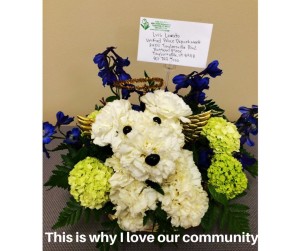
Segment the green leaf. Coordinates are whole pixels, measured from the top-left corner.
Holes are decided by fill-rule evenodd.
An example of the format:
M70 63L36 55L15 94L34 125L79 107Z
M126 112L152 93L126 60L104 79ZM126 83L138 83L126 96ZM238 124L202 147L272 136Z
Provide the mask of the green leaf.
M118 97L116 96L111 96L107 98L106 97L106 102L113 102L113 101L118 99Z
M104 107L96 104L95 106L95 110L99 111L99 110L103 108Z
M120 242L120 235L123 231L124 232L119 226L117 222L117 219L114 220L101 223L106 229L104 230L98 231L99 234L101 234L101 232L105 232L107 234L116 236L116 240L113 246L112 247L109 242L98 242L96 247L100 249L98 250L109 250L110 248L111 247L115 249L116 250L118 250L118 246Z
M70 167L57 165L55 170L52 171L52 174L49 179L44 185L45 186L49 186L51 190L54 187L59 187L65 189L69 189L68 179L69 173L72 170L69 168Z
M159 206L155 209L154 214L155 212L155 216L158 220L162 221L166 221L168 217L167 213L161 208L161 204L159 204Z
M90 219L91 211L93 211L89 208L85 208L84 213L85 222L88 223Z
M69 173L71 169L68 167L64 166L56 165L58 171L65 172L63 173L69 174Z
M206 110L211 110L212 114L212 116L221 116L223 115L225 111L218 106L211 98L210 100L206 100L204 106L205 104Z
M146 212L145 216L143 218L143 226L145 226L151 218L151 213L150 212Z
M63 165L57 165L55 170L52 171L52 174L48 181L43 185L52 187L50 189L56 186L56 187L60 187L65 189L69 189L68 179L69 173L78 162L82 160L88 156L89 151L88 147L83 147L79 149L79 150L71 146L67 145L67 148L69 152L66 154L61 155Z
M229 211L227 207L225 207L223 211L222 211L220 223L220 229L223 230L228 224L229 217L228 216Z
M249 207L247 205L241 204L235 203L237 204L231 204L227 207L229 207L231 212L240 212L249 210Z
M250 233L249 216L250 215L248 211L249 207L245 205L241 204L231 204L226 207L225 208L222 214L221 219L220 225L221 229L226 229L231 233L236 233L241 234L242 232L249 233Z
M212 201L211 200L209 206L208 210L204 216L201 221L201 225L203 228L205 232L210 232L217 222L220 216L222 209L222 208Z
M152 81L149 80L148 82L149 86L153 86L155 83L156 82ZM146 78L150 78L149 77L146 71L144 71L144 75Z
M67 144L63 143L61 143L61 144L57 146L57 147L52 150L52 151L56 151L68 149Z
M233 200L235 200L244 196L248 193L244 191L245 192L243 192L240 194L239 194L232 199Z
M144 75L147 79L149 77L146 71L144 69Z
M150 180L146 180L145 183L152 188L161 194L164 195L164 191L163 190L159 184Z
M65 155L61 155L64 164L69 167L72 168L80 161L84 159L88 156L88 147L83 147L78 150L78 149L71 147L73 146L68 146L69 153Z
M52 227L52 229L57 229L63 227L63 226L72 225L78 222L81 217L82 211L83 211L83 207L77 202L76 202L74 198L70 198L70 200L71 201L67 202L67 206L63 209L58 218L57 222Z
M228 203L228 201L225 195L220 193L216 192L215 188L210 184L208 186L209 191L212 196L214 200L224 205L227 205Z
M94 217L96 221L99 221L102 214L102 211L100 210L93 210Z

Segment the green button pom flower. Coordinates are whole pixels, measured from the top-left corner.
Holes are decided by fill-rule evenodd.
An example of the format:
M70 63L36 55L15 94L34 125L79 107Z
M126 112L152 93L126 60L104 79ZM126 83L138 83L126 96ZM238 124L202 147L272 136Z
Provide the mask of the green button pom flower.
M241 137L236 127L233 123L229 122L224 119L220 117L214 117L209 119L207 124L202 128L201 135L205 136L208 140L211 148L213 149L214 153L226 153L230 155L234 151L238 152L240 147L240 137Z
M212 160L212 164L208 169L208 173L209 183L213 185L218 193L226 194L227 199L232 199L244 191L247 187L248 180L245 174L242 170L242 164L232 156L225 154L215 154Z
M82 206L87 207L91 209L100 209L109 199L110 184L109 181L113 173L113 169L106 166L97 159L92 157L88 157L83 160L78 162L70 173L69 175L68 182L71 187L70 193L74 196L75 200L79 202Z

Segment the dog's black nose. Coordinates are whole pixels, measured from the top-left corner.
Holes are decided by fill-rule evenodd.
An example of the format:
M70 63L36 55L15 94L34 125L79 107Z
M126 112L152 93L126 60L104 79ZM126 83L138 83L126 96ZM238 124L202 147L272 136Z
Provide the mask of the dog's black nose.
M148 165L153 166L154 166L158 164L160 160L160 156L157 154L152 154L148 155L145 159L145 161Z

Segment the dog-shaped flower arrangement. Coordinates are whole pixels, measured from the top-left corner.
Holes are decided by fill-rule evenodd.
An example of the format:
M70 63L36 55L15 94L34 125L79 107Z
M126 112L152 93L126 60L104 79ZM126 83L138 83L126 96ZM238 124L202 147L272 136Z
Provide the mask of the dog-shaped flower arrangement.
M184 149L184 136L181 123L189 122L186 116L191 115L191 109L178 95L160 90L148 93L141 97L141 101L145 104L145 112L133 111L128 100L116 100L107 104L97 116L92 126L92 138L94 143L100 146L111 145L114 155L106 160L105 165L113 168L114 172L109 181L111 186L109 198L115 206L116 213L112 216L117 219L119 225L123 230L132 232L145 230L149 225L144 226L143 219L147 210L153 210L157 207L157 203L161 203L161 207L171 219L172 226L187 228L199 225L208 208L208 197L201 184L201 175L193 160L192 152ZM148 185L150 181L157 184L162 188L163 192L160 193Z

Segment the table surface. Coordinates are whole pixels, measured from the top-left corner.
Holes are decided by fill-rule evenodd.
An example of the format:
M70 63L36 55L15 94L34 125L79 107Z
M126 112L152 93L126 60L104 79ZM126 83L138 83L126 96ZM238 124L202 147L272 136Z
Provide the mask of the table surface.
M43 250L46 251L93 251L98 250L95 243L88 241L83 243L69 242L48 242L46 233L48 232L62 234L75 236L76 233L88 235L91 234L96 234L102 227L100 222L95 222L86 223L81 221L72 226L64 227L57 230L52 230L51 227L55 224L59 214L65 206L70 196L68 191L58 188L49 189L43 186ZM178 249L172 244L168 243L161 249L156 244L147 242L143 243L124 243L119 246L119 251L132 250L140 250L147 251L160 250L164 251L177 250L197 250L206 251L210 250L217 251L253 251L258 249L258 244L254 245L250 243L226 243L218 242L212 243L206 242L188 243L178 242ZM248 205L250 208L250 220L251 234L258 234L258 204L257 206L258 185L257 178L255 179L249 175L248 176L250 190L247 191L247 195L235 201ZM47 181L56 165L61 163L61 152L50 153L50 159L47 159L44 155L43 164L43 184ZM198 234L196 235L202 234L200 228L193 228L185 230L184 234ZM257 138L255 138L256 143L254 147L247 149L257 157ZM51 148L55 146L55 142L50 144ZM216 235L219 232L215 231Z

